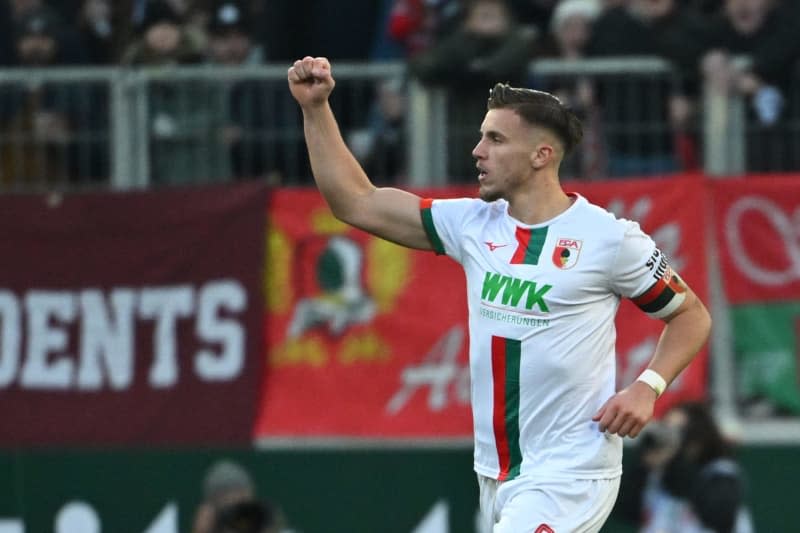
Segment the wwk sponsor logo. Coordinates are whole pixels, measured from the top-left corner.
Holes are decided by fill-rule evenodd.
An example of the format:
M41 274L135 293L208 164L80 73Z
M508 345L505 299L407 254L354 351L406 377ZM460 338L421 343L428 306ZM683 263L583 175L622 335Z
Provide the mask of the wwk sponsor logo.
M500 304L516 307L522 307L530 312L536 306L543 312L550 312L543 296L553 287L547 283L537 287L537 282L530 280L524 280L501 274L486 272L482 288L481 298L485 301L494 303L499 299Z

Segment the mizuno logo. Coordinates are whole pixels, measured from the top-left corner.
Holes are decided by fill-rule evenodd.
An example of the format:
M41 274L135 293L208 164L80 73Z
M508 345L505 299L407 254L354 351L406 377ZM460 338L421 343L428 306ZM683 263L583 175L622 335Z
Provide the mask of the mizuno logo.
M490 241L486 241L485 243L492 252L499 248L509 246L508 244L496 244Z

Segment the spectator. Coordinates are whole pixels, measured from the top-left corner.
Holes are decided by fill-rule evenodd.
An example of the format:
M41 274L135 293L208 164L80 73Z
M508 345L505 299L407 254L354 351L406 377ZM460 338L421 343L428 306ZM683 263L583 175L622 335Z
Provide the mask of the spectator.
M536 57L550 57L566 59L578 59L585 56L585 50L590 38L594 21L600 13L601 7L599 0L562 0L557 6L550 20L548 34L543 38L542 49Z
M150 0L147 4L147 8L144 17L138 26L140 37L128 46L123 55L122 63L126 65L169 65L199 63L203 56L202 42L193 33L186 31L183 25L183 20L178 12L165 0Z
M376 87L376 97L367 126L350 133L348 141L352 151L367 173L382 185L398 183L406 174L407 150L405 130L406 104L405 84L402 79L386 79L379 82Z
M256 500L256 487L249 473L240 465L230 460L220 460L209 467L203 481L203 499L196 512L193 526L192 533L248 533L252 531L259 533L271 533L286 522L281 510L269 502ZM245 529L236 529L236 523L240 523ZM257 527L249 530L248 527Z
M531 25L542 31L545 30L551 26L552 17L558 4L563 3L563 0L511 0L510 4L523 23Z
M469 117L481 115L485 110L488 91L498 79L521 86L529 62L532 56L532 47L537 33L532 27L516 26L508 4L505 0L473 0L467 6L465 16L460 26L451 34L444 37L440 43L414 58L409 65L410 72L426 84L444 86L448 95L448 174L452 180L475 182L476 174L473 159L463 154L470 154L475 142L475 129Z
M112 4L110 0L85 0L79 10L77 26L84 46L87 51L88 63L96 65L110 65L116 62L119 51L120 45L117 39L118 32L114 28L115 21L112 16Z
M108 150L104 140L98 140L96 135L86 135L90 140L79 143L76 139L76 132L95 132L107 123L106 94L89 87L76 87L70 83L3 84L0 94L0 129L3 133L0 145L0 181L7 185L49 186L71 182L101 179L108 176ZM45 6L27 12L16 24L15 46L17 57L15 62L22 67L38 68L65 64L62 49L63 24L55 12Z
M380 2L373 0L349 0L346 4L346 13L342 10L345 4L340 0L268 0L264 9L265 16L263 36L270 58L276 61L285 61L292 60L299 55L325 55L334 58L353 61L366 61L370 56L371 48L378 30L376 22L379 18Z
M686 106L672 110L676 98L685 96L678 77L639 76L605 77L597 82L597 95L603 114L604 141L608 152L608 174L613 177L653 175L673 172L695 164L693 159L681 151L673 125L678 124L685 128L690 114ZM659 56L670 61L670 49L663 44L669 40L666 36L670 33L655 26L665 21L664 29L680 26L664 16L672 10L672 0L633 0L620 4L606 0L606 6L595 22L587 51L589 57ZM688 40L680 45L695 49ZM678 120L669 121L672 113Z
M218 514L213 533L280 533L283 529L283 520L279 510L275 508L268 501L245 501L224 507Z
M302 133L296 109L291 105L284 87L271 81L244 80L216 85L222 90L221 98L225 105L224 123L221 129L221 141L226 150L231 174L235 179L256 178L266 179L275 184L284 183L289 175L296 176L300 174L300 167L306 160L305 149L301 139ZM259 62L262 56L259 45L254 40L249 27L250 13L245 2L223 1L216 4L209 27L209 58L214 65L237 66Z
M643 22L652 39L653 50L655 54L670 61L676 75L669 91L667 113L677 166L683 171L693 171L699 169L699 142L696 135L698 130L694 112L699 95L698 60L702 53L704 34L707 28L706 21L695 10L681 6L680 0L634 0L634 9Z
M219 97L219 81L203 77L199 79L156 80L148 84L151 182L157 184L182 184L222 180L229 174L226 164L225 149L219 142L218 133L224 122L224 104ZM197 63L204 58L205 52L196 36L185 27L180 14L164 0L151 0L147 5L147 10L140 26L141 38L129 46L123 59L123 64L153 68Z
M738 467L731 457L730 445L725 440L707 407L700 403L685 403L673 407L659 424L652 424L642 439L642 449L639 455L643 468L638 471L645 476L642 498L642 533L750 533L753 528L745 502L744 480Z
M377 21L377 31L371 47L370 61L390 61L403 59L405 56L405 52L400 44L391 37L390 32L390 27L392 11L394 6L394 0L379 0L380 4L380 8Z
M583 76L577 77L566 77L532 78L529 83L531 87L547 91L555 95L575 112L584 125L584 138L581 150L575 152L563 161L560 168L562 175L566 178L576 178L591 180L605 177L605 166L601 144L600 111L597 105L593 81L588 77ZM599 0L563 0L557 6L550 20L549 31L543 39L536 58L550 59L575 60L584 58L593 22L600 13L601 7Z
M192 533L212 533L218 518L219 510L238 503L252 501L255 496L255 486L251 477L239 464L229 460L220 460L209 467L203 480L203 498L196 512Z
M343 17L341 0L313 0L306 3L303 19L307 25L308 36L307 49L313 54L322 55L323 53L332 58L353 61L365 61L369 59L371 48L378 30L376 23L379 13L379 3L374 0L348 0L347 14Z
M241 0L235 1L216 1L208 24L209 44L210 54L215 63L231 66L260 63L264 55L259 44L252 38L250 25L251 15L247 7L247 3Z
M800 168L800 146L788 136L786 116L800 113L797 102L793 102L787 98L791 84L795 79L795 69L800 58L800 42L796 35L800 14L798 3L791 2L780 5L772 0L726 0L722 11L707 28L705 45L706 53L702 62L702 69L709 88L717 94L738 93L748 100L748 171L776 171ZM751 61L748 67L737 66L733 60L734 56L748 56Z
M594 22L591 37L587 47L587 52L593 56L616 56L645 55L653 53L652 47L645 27L641 20L636 17L630 5L633 0L601 0L602 10Z
M698 65L698 57L702 50L702 43L701 39L707 28L707 19L694 8L686 7L682 4L682 0L631 0L631 9L636 17L640 19L652 38L652 51L657 55L671 61L680 71L682 75L695 78Z
M257 36L262 42L271 60L282 62L293 60L298 54L302 54L308 31L307 24L304 17L306 5L302 0L268 0L264 9L262 23L263 29ZM294 21L291 25L285 23L287 21Z
M461 2L454 0L394 0L389 16L388 26L387 30L390 37L402 45L405 50L407 57L411 58L433 46L441 37L454 31L462 9Z
M9 4L11 8L11 19L15 26L28 19L31 15L44 9L51 11L61 22L58 27L59 55L57 61L59 65L82 64L87 63L87 53L76 30L71 25L63 22L70 20L63 15L63 11L56 11L53 6L42 0L10 0ZM58 7L64 8L60 3L53 3Z

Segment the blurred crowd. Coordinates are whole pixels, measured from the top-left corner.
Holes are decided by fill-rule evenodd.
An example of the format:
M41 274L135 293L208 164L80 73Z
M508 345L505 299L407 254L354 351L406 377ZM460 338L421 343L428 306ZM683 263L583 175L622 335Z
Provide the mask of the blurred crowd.
M554 92L580 114L586 129L585 141L563 170L563 175L584 180L698 170L702 157L698 107L704 88L723 96L735 93L745 97L748 125L748 171L800 170L797 98L791 98L800 45L794 33L800 25L800 2L793 0L348 0L346 12L337 0L0 0L0 67L96 66L253 65L268 63L286 66L303 55L323 55L340 62L400 61L407 65L407 75L374 83L365 98L354 98L336 113L357 157L378 182L402 182L407 173L406 92L409 78L445 90L448 96L448 175L452 181L473 181L474 167L470 154L489 88L498 80ZM205 173L234 178L266 177L277 183L300 183L308 177L298 116L283 87L242 82L235 84L167 84L150 90L151 182L182 183L196 179L198 159ZM94 183L106 181L110 172L108 137L108 94L95 86L78 91L29 85L0 89L0 186L49 179ZM671 63L675 75L668 77L541 76L527 68L533 60L564 60L653 55ZM740 55L749 58L745 65L734 60Z

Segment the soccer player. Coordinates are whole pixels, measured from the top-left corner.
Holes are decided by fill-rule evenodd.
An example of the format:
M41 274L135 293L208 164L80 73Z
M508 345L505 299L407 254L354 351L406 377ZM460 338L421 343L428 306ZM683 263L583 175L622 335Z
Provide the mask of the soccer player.
M636 437L651 418L656 399L693 358L709 336L710 318L706 308L672 268L652 240L633 222L621 220L578 195L564 193L557 174L561 160L582 139L581 123L554 95L499 84L491 91L479 141L471 154L476 158L480 199L429 200L394 188L375 188L344 143L327 99L335 84L326 58L304 57L288 70L289 89L303 111L305 135L315 182L335 215L345 222L403 246L449 255L463 266L467 278L470 342L471 397L475 434L474 467L478 476L481 509L488 528L495 533L570 533L599 531L614 505L621 475L622 437ZM615 393L615 314L621 297L631 298L644 312L666 323L648 369L629 386Z

